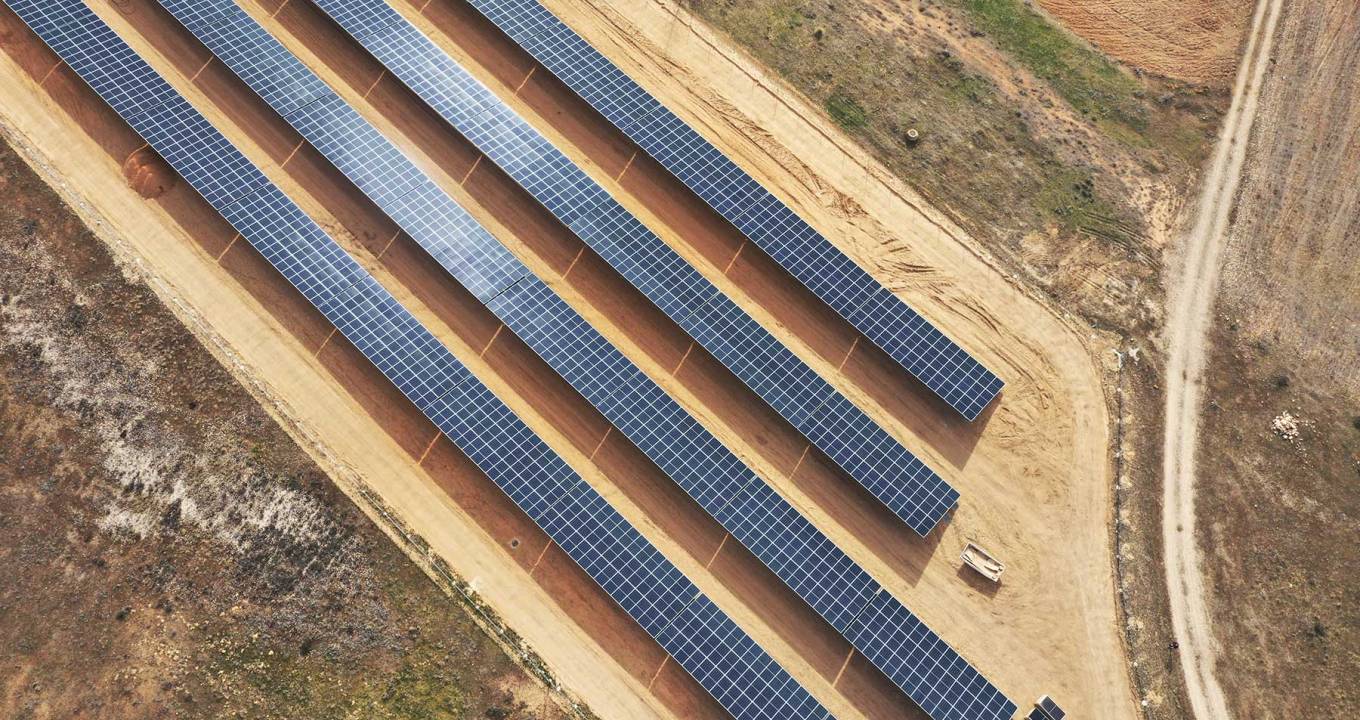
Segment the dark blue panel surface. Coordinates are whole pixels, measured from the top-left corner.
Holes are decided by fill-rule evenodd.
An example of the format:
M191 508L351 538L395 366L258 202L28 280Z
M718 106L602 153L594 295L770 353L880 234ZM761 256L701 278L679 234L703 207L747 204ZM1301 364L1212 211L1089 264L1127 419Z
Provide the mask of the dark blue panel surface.
M720 512L719 519L740 542L787 583L838 631L844 632L854 618L881 587L868 574L765 483L753 483Z
M723 688L715 697L734 717L743 720L795 720L832 717L794 679L778 670L778 666L718 608L708 598L700 596L686 606L684 610L658 637L660 644L704 686Z
M887 592L881 592L852 625L847 635L857 649L882 670L935 720L1012 720L1018 707L1005 697L960 656Z
M656 637L661 631L699 591L634 528L597 493L578 480L579 486L557 509L545 528L567 554L592 576L651 636Z

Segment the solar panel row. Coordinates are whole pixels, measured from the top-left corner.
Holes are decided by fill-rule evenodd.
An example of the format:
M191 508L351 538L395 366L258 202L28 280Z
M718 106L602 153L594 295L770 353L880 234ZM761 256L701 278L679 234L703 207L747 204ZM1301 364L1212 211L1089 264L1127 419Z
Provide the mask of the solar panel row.
M80 0L6 0L12 9L83 78L138 132L274 266L429 417L686 669L735 716L741 718L830 718L829 714L603 499L442 346L425 328L105 25Z
M772 194L535 0L468 0L473 5L558 78L640 146L808 288L967 419L972 420L997 396L1003 385L1000 379L879 283Z
M925 627L770 487L757 478L614 349L542 284L523 281L488 304L518 333L740 541L850 640L854 618L862 617L872 600L902 615L896 622ZM937 718L975 718L1008 717L1014 706L928 628L917 651L877 655L887 673L905 689ZM523 165L543 176L565 174L572 166L565 161L545 166ZM496 126L483 122L476 129L497 142ZM402 25L388 25L373 38L397 31ZM822 408L838 409L833 398L823 398ZM561 201L561 194L549 194L545 205ZM753 353L745 347L739 360L746 361ZM820 408L807 411L815 417Z
M407 85L653 302L831 458L920 535L927 535L957 503L959 493L814 371L633 216L523 119L407 21L390 22L377 6L385 6L381 0L318 0L316 4L349 31L398 79ZM382 18L345 27L348 17Z

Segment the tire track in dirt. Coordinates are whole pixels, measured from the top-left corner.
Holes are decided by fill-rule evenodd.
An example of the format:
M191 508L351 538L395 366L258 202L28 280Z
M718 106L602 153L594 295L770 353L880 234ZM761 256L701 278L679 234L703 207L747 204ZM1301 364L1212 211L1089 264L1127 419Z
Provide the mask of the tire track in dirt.
M1202 184L1192 228L1184 242L1179 275L1171 280L1166 334L1168 359L1164 446L1163 538L1171 619L1193 715L1200 720L1230 718L1225 696L1215 674L1216 655L1195 528L1194 483L1198 431L1202 406L1207 332L1213 311L1226 232L1242 174L1249 139L1283 1L1259 0L1252 23L1252 28L1234 86L1233 101Z

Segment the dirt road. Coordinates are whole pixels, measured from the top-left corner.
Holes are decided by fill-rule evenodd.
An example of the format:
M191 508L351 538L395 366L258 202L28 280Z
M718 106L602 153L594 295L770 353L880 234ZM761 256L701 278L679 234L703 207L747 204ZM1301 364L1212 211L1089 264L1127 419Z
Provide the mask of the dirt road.
M1166 423L1164 445L1164 496L1163 531L1168 589L1173 628L1185 674L1188 694L1196 718L1229 718L1225 697L1215 675L1216 657L1195 530L1194 489L1195 463L1206 353L1206 336L1210 323L1228 221L1238 189L1260 91L1270 59L1273 36L1282 7L1282 0L1260 0L1253 19L1253 26L1234 87L1234 99L1203 182L1194 222L1185 244L1179 274L1171 283L1166 333L1168 353Z

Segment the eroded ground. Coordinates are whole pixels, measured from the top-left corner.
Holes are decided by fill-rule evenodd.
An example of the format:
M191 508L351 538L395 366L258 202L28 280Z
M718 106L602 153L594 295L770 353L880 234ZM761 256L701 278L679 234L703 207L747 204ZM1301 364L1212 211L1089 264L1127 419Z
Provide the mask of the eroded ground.
M448 598L370 523L142 284L127 279L103 246L7 146L0 148L0 426L0 635L0 716L17 720L75 717L104 718L562 718L544 687L518 667L457 602Z

